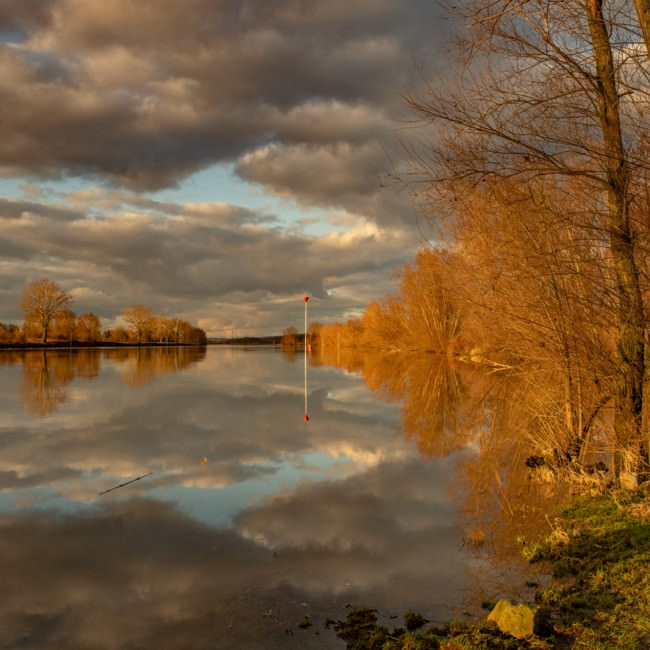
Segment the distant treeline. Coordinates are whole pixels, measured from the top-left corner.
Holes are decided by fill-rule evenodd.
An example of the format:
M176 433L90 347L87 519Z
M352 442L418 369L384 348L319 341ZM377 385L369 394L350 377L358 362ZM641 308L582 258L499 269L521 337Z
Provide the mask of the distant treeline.
M21 346L33 344L118 344L205 345L207 341L206 333L201 329L180 318L158 315L148 306L137 304L126 307L121 315L127 326L103 330L99 317L90 311L78 316L69 308L73 301L72 296L53 282L45 279L28 284L19 303L26 316L22 325L0 323L0 344Z
M253 337L249 336L229 338L212 338L208 339L208 344L221 345L280 345L282 338L280 335L275 336Z

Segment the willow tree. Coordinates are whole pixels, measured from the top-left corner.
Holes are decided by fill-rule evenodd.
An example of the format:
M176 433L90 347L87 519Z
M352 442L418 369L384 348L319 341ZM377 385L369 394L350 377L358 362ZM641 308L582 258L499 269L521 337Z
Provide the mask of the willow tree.
M645 311L642 287L644 262L639 246L639 225L633 218L635 206L642 196L646 161L640 153L646 136L645 114L650 106L644 14L636 12L634 4L621 0L458 0L452 9L461 26L453 51L452 75L430 82L425 93L407 100L420 118L432 124L434 137L414 153L421 198L431 200L430 212L445 221L444 235L453 237L460 248L471 246L483 220L486 232L497 213L502 228L509 225L502 220L509 190L515 183L520 190L506 212L558 239L567 232L582 245L563 250L574 256L575 266L570 272L590 286L586 296L579 287L563 295L546 290L569 273L566 263L558 264L557 249L551 246L533 269L525 245L514 259L508 245L490 253L491 263L533 278L549 301L543 321L549 332L557 331L558 320L573 330L563 340L576 342L580 337L570 317L578 303L589 308L593 300L611 309L608 318L617 327L608 382L614 407L613 426L620 470L625 460L638 469L640 459L647 464L647 442L642 433L643 391L646 372L644 353ZM506 295L498 305L524 324L529 314L513 310ZM605 265L603 272L585 277L582 270L597 259ZM479 267L479 272L499 280L500 268ZM480 195L484 211L472 210L472 201ZM580 352L568 346L563 354L574 357Z

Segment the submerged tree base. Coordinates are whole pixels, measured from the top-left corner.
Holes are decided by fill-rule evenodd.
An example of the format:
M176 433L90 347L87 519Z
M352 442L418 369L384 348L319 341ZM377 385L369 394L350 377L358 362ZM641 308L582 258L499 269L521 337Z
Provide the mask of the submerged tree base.
M404 617L404 626L390 630L377 622L376 610L365 608L353 609L344 621L328 621L349 650L412 650L476 648L622 648L637 649L650 647L650 487L646 484L645 489L603 497L582 498L564 510L556 528L544 540L530 544L521 539L524 555L529 562L547 561L553 577L563 579L550 587L538 590L535 596L535 632L522 640L501 631L494 621L485 621L475 625L454 621L443 627L426 627L427 620L411 610Z

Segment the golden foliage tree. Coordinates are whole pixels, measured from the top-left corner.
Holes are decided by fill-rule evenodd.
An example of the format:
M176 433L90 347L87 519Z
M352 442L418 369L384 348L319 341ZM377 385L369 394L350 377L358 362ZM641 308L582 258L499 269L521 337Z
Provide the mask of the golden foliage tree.
M125 322L130 326L138 345L147 340L151 330L154 320L154 315L151 307L139 304L135 304L123 310L122 315Z
M69 308L64 308L58 311L54 319L52 330L55 338L62 339L66 341L72 341L75 332L77 319L75 314Z
M22 299L19 303L20 308L25 312L26 319L36 323L40 329L43 343L47 343L50 326L58 313L72 302L72 296L66 292L56 283L46 279L30 283L26 288Z
M647 467L647 436L642 432L643 388L646 376L644 295L645 253L641 247L646 223L634 220L636 207L645 195L646 159L640 152L647 137L644 113L650 105L645 24L638 21L633 4L591 0L531 0L527 2L459 0L453 8L465 28L456 43L453 81L432 82L425 94L408 100L417 115L432 126L433 139L413 152L423 209L443 223L440 230L468 260L475 292L467 297L483 311L482 321L491 326L512 361L540 359L548 373L549 396L563 413L562 423L579 447L584 442L585 430L610 393L613 406L613 443L618 450L617 469ZM553 362L560 375L560 391L551 391ZM580 408L580 398L589 394L587 409Z
M94 343L101 339L101 323L99 318L92 312L82 314L78 319L76 325L75 336L76 340L80 342Z

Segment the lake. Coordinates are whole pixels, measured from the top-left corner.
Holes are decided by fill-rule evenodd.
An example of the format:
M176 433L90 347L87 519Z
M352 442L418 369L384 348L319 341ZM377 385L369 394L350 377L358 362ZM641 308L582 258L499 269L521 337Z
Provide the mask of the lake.
M471 510L479 508L468 492L467 469L477 456L475 434L424 443L418 429L448 427L459 418L415 408L410 396L355 364L327 364L316 358L286 355L277 349L210 346L206 349L170 348L0 351L0 387L4 402L0 418L0 535L3 594L0 606L0 648L345 648L325 620L343 619L353 606L377 607L382 622L396 626L410 607L434 622L482 617L481 600L530 595L523 583L532 572L513 559L502 562L493 544L471 544Z

